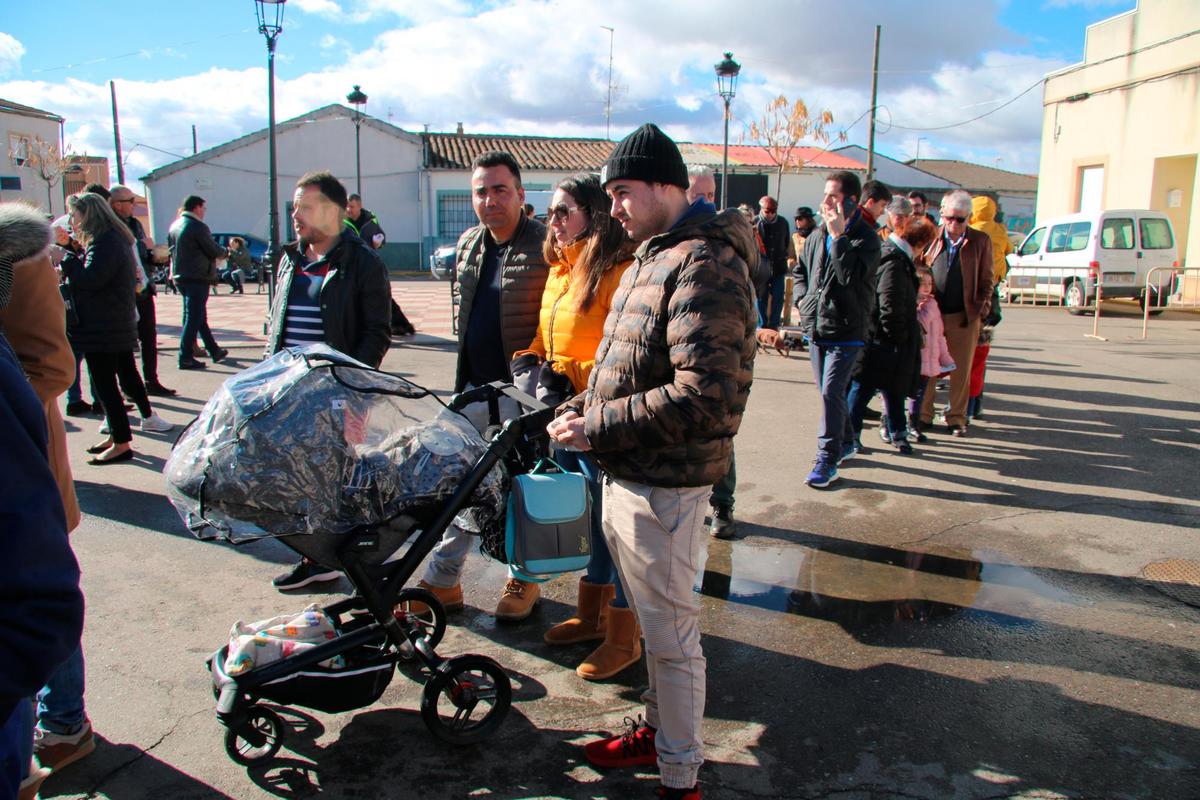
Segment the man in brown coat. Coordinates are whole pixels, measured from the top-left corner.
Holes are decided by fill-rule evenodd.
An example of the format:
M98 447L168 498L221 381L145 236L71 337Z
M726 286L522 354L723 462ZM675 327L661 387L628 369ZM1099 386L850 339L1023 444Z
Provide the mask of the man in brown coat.
M942 226L938 236L925 252L925 263L929 264L934 276L935 296L942 315L947 343L957 369L950 375L949 404L946 414L947 431L954 436L965 436L968 423L966 412L969 396L969 377L982 319L989 313L994 278L992 244L987 234L970 228L967 223L972 211L972 197L964 190L955 190L944 196L941 203ZM922 428L930 426L933 420L937 378L930 379L920 413Z
M704 511L713 483L725 475L752 380L757 315L747 262L757 252L753 231L738 211L715 214L707 201L687 202L688 175L677 146L655 126L647 123L616 146L600 175L612 203L612 215L640 246L613 299L587 389L547 429L559 443L593 453L606 474L602 502L604 534L632 608L644 633L649 687L645 694L645 725L634 725L626 734L596 741L584 747L589 762L607 768L658 764L663 785L658 796L675 800L700 800L696 776L703 761L701 730L705 700L705 661L700 644L698 595L691 589L707 557Z

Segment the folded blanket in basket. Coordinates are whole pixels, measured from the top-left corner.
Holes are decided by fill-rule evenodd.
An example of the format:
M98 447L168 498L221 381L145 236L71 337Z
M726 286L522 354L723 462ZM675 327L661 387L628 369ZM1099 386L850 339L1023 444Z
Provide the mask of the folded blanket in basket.
M297 615L283 615L249 624L236 621L230 630L228 655L224 663L224 671L229 676L239 675L261 665L287 657L301 650L308 649L335 638L337 634L330 619L315 603ZM320 663L324 667L337 668L343 666L341 656Z

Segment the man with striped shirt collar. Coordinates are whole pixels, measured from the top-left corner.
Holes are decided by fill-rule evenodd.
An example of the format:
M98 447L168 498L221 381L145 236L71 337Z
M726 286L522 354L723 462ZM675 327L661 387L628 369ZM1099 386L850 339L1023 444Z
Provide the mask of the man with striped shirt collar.
M284 348L322 342L370 366L378 367L390 345L390 284L385 266L373 249L352 230L342 225L348 196L344 187L330 172L310 172L299 179L295 193L292 217L298 241L285 246L279 265L278 289L269 315L267 357ZM282 590L299 588L313 582L336 579L340 573L304 559L289 573L276 578L273 585Z

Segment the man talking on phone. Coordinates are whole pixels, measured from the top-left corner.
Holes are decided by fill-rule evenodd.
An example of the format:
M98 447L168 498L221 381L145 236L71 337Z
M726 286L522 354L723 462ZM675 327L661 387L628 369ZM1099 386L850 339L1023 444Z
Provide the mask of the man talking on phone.
M858 204L862 186L853 172L839 171L828 175L819 212L823 223L807 237L800 262L807 278L807 292L801 304L801 328L811 341L810 356L816 385L822 396L823 411L818 430L818 449L815 464L805 481L812 488L826 488L838 479L838 465L860 449L851 431L847 402L847 390L855 362L864 345L874 298L876 277L881 255L881 243Z

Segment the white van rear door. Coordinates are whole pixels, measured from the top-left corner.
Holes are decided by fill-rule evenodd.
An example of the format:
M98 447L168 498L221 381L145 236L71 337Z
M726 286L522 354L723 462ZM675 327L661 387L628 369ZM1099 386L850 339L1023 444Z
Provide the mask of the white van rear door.
M1101 225L1096 251L1096 258L1100 265L1100 281L1104 295L1113 296L1128 293L1138 285L1138 260L1136 247L1135 228L1136 223L1133 214L1125 215L1104 216L1101 220Z

